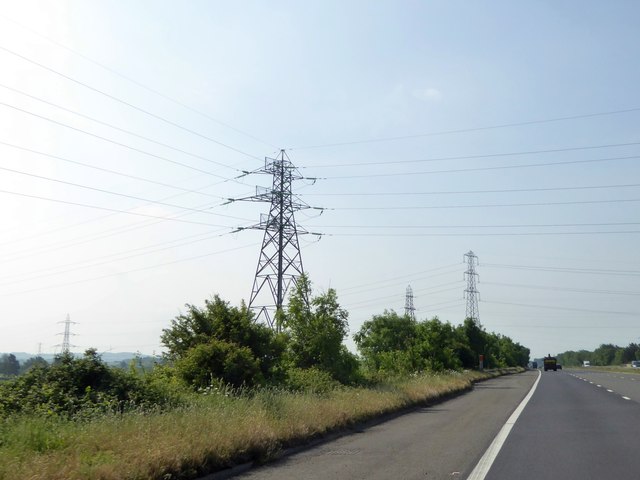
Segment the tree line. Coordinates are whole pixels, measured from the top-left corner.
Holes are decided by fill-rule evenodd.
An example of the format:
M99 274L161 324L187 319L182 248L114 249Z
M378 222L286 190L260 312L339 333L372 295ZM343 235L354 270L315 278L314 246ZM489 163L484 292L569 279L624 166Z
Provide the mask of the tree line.
M172 320L170 327L164 330L161 339L167 350L166 357L177 375L198 389L218 379L233 385L283 384L295 387L303 379L323 378L345 384L356 383L381 374L400 375L418 372L477 368L480 354L484 356L485 367L527 366L530 350L505 336L487 332L472 319L466 319L462 325L454 326L437 318L420 321L386 310L366 321L354 336L359 355L352 354L344 344L348 331L348 312L339 305L336 291L331 289L314 297L308 277L304 276L297 282L287 308L278 313L276 320L282 327L280 334L254 321L252 313L243 303L240 307L231 306L216 295L205 303L204 309L187 304L187 312Z
M630 343L627 347L622 347L612 344L602 344L593 351L586 350L572 351L567 351L557 355L558 362L567 366L581 366L584 361L588 361L595 366L607 366L627 364L635 360L640 360L640 345L636 343Z
M245 304L233 306L216 295L204 302L204 306L186 305L186 311L174 318L160 336L166 352L150 372L131 361L129 371L106 365L94 349L89 349L80 359L69 353L59 355L51 365L37 359L30 362L28 371L0 384L0 417L11 414L48 412L75 417L135 409L162 408L179 403L186 392L206 392L214 388L229 388L244 391L265 387L321 393L343 385L374 385L383 380L419 373L478 368L479 355L484 355L485 368L527 366L529 350L505 336L487 332L475 320L467 319L459 327L435 318L418 321L390 310L371 317L354 335L358 356L343 344L348 334L348 312L340 306L335 289L314 296L309 279L303 275L298 281L291 295L287 308L277 313L276 320L282 328L278 331L256 321L252 312ZM3 358L11 376L21 372L19 363L9 355Z

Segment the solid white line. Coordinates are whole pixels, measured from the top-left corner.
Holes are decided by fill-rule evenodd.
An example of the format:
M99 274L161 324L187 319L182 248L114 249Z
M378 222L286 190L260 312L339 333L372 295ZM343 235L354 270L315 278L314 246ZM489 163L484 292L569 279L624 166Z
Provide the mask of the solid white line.
M485 478L515 423L534 393L537 387L541 377L541 372L538 370L538 377L529 392L521 402L516 409L508 419L469 476L466 480L482 480Z

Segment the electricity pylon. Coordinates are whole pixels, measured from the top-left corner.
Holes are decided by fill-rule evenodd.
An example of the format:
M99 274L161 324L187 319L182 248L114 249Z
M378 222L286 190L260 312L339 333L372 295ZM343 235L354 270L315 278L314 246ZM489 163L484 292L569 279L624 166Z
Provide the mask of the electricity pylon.
M70 343L70 338L73 335L70 331L70 325L77 323L71 321L68 313L64 322L57 322L60 323L64 323L65 328L63 333L58 333L58 335L63 335L63 339L62 344L55 345L61 347L61 352L64 354L69 353L71 347L75 347L77 346Z
M405 316L409 317L410 319L415 321L415 312L413 292L411 287L409 284L406 289L405 304Z
M467 286L464 292L464 296L467 300L466 305L466 313L465 317L473 320L479 327L480 325L478 306L479 293L476 287L476 279L478 275L475 271L475 266L478 265L478 260L473 251L470 251L464 255L464 259L467 264L467 269L464 275L467 281Z
M291 162L284 149L276 158L266 158L264 167L252 172L246 172L272 175L272 186L270 190L257 187L255 195L238 199L229 199L229 201L270 202L270 210L268 215L261 214L260 223L249 227L241 227L236 230L255 229L264 230L264 235L248 307L256 312L256 320L262 320L277 331L281 330L278 313L282 310L286 295L291 286L297 284L298 278L304 274L302 259L298 238L299 235L310 233L296 225L294 213L300 210L313 208L321 211L321 208L311 207L297 198L292 192L293 181L305 179Z

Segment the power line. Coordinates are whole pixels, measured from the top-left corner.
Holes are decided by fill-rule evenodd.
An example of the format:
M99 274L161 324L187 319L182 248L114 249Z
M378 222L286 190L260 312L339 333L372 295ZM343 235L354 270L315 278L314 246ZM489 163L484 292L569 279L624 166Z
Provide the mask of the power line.
M228 178L178 161L140 149L112 139L66 124L42 115L37 114L21 108L0 101L0 105L7 107L49 122L69 129L110 143L130 150L135 152L168 162L169 163L176 165L208 175L227 180L233 180ZM227 166L227 168L231 168L239 173L239 170Z
M241 150L221 142L160 116L119 98L105 92L89 85L70 76L64 74L47 66L0 45L0 49L19 58L77 84L117 102L165 123L209 141L223 147L253 159L261 160L259 157L252 155Z
M252 244L250 245L246 245L195 256L184 259L167 262L121 272L113 273L76 281L64 283L58 283L53 285L16 292L4 293L0 293L0 297L12 296L22 294L29 293L74 285L81 284L88 282L116 276L148 270L193 260L196 260L219 254L227 253L250 247L256 247Z
M174 185L156 181L143 177L136 176L113 170L88 164L63 157L17 145L5 142L0 140L0 144L13 148L54 159L95 170L120 176L168 188L179 190L185 193L193 193L219 199L225 199L223 197L202 192L196 189L188 189Z
M357 289L364 288L383 283L388 283L389 281L393 281L403 279L403 284L407 278L412 277L426 273L431 273L439 270L448 269L459 266L459 264L457 263L436 267L435 268L412 273L404 274L394 277L388 277L383 280L379 280L374 282L371 282L341 289L341 292ZM451 272L446 272L443 274L449 273L453 273ZM429 276L424 278L430 278Z
M528 192L562 191L579 190L602 189L627 188L631 188L640 187L640 184L616 184L614 185L597 185L587 186L565 187L534 188L514 189L475 190L457 191L439 191L417 192L364 192L360 193L346 192L342 193L338 192L321 193L317 193L302 194L305 196L397 196L409 196L463 194L482 194Z
M115 261L122 261L141 256L148 255L187 245L191 245L195 243L227 235L231 232L229 231L222 234L198 234L183 238L185 239L207 235L202 238L148 251L144 251L159 246L170 244L174 244L182 239L179 239L168 242L164 242L157 244L108 255L104 255L96 258L64 265L28 272L22 272L19 276L29 277L18 280L13 280L0 283L0 286L6 286L42 278L59 275L87 268L90 268L107 264L111 265ZM106 261L84 265L90 262L94 262L102 259L111 259ZM131 254L120 258L115 258L126 254ZM54 272L46 273L42 272L49 270ZM5 276L0 278L11 278L11 276ZM131 253L143 250L141 253Z
M594 269L566 267L532 266L530 265L516 265L502 264L484 263L482 267L487 267L524 270L541 271L565 273L586 274L597 274L623 276L635 276L640 275L640 271L626 270Z
M382 297L377 297L373 300L364 300L348 304L349 308L360 305L364 304L373 306L374 305L379 305L381 301L392 299L397 299L398 295L394 294L395 295L389 295ZM428 292L432 295L452 291L459 291L459 286L454 287L435 291ZM427 289L423 289L420 292L429 290Z
M169 217L165 217L123 210L121 210L76 202L62 200L46 197L4 190L0 190L0 193L47 201L61 204L77 206L85 208L89 208L106 211L117 213L121 213L129 215L165 220L183 223L216 227L226 227L226 226L201 222L192 221Z
M587 289L581 289L561 287L555 286L551 287L536 285L516 284L512 284L492 282L483 282L483 285L491 285L508 287L534 289L556 291L561 291L579 293L612 295L635 296L640 296L640 292L619 291L611 290Z
M311 149L332 147L381 142L394 141L435 136L474 132L505 128L516 127L572 120L636 112L640 111L640 106L634 108L624 109L593 113L558 117L536 120L517 122L461 129L446 130L434 132L418 134L389 137L381 137L377 138L311 145L294 147L289 147L288 150L294 150Z
M234 127L211 116L161 92L125 75L106 65L93 59L82 53L44 35L0 13L0 16L39 37L44 39L53 44L72 53L97 66L146 90L205 118L216 123L259 142L274 148L278 147L246 132Z
M86 240L63 244L52 248L49 243L47 248L37 253L40 254L89 242L132 231L161 223L164 219L160 219L150 222L148 220L140 223L107 230L105 234L94 236ZM13 243L22 242L35 237L39 238L43 236L52 234L64 230L107 218L110 216L117 215L118 212L95 218L69 226L65 226L44 232L41 232L35 235L25 237L1 244L0 245L7 245ZM173 215L168 218L180 218L194 214L193 212L185 212ZM33 256L32 250L26 250L18 253L27 253L27 256ZM170 199L183 194L177 194L172 196L164 197L162 200ZM24 255L21 257L14 257L4 262L24 258ZM216 183L201 188L207 188L217 185ZM209 204L203 204L196 207L203 208Z
M595 204L621 203L636 202L640 201L640 199L614 199L610 200L593 200L579 201L557 202L512 203L506 204L485 204L463 205L446 205L414 206L384 207L341 207L325 208L328 210L341 210L345 211L370 210L393 210L426 209L446 209L469 208L482 208L505 207L541 206L568 205Z
M197 209L148 199L118 192L103 189L82 184L75 183L53 178L4 167L0 167L0 170L8 171L9 172L43 180L89 190L130 199L142 201L151 204L155 204L194 212L223 217L248 221L249 220L233 216L215 213L208 210Z
M626 142L628 143L607 144L588 146L569 147L550 149L546 149L499 153L441 157L437 157L425 159L407 160L390 160L378 162L365 162L345 163L323 164L313 165L302 167L305 168L323 168L384 165L399 164L425 163L430 162L456 160L467 160L485 158L494 158L524 155L534 155L550 153L559 153L573 151L580 151L618 147L635 146L640 145L640 142Z
M20 90L0 83L0 87L7 89L19 94L65 111L121 132L170 149L189 156L220 166L227 168L234 168L225 164L211 159L182 149L145 136L117 126L82 113L65 107L43 99Z
M640 225L640 222L610 222L608 223L575 223L553 224L525 224L509 225L505 224L489 225L315 225L316 228L349 228L368 229L379 228L402 229L421 229L472 228L533 228L538 227L553 228L557 227L612 226L635 225Z
M554 162L537 163L514 165L483 167L478 167L457 169L441 170L419 171L398 173L369 174L321 177L319 178L326 180L365 178L390 177L399 176L410 176L431 174L454 173L481 171L487 171L511 169L528 168L580 164L638 159L640 156L634 156L614 157L608 158Z
M512 232L508 233L480 233L476 232L460 233L336 233L323 233L323 236L336 237L471 237L494 236L548 236L571 235L595 235L618 234L639 234L640 230L620 230L616 231L587 231L577 232L573 231L551 232L526 232L516 233Z
M640 312L609 311L605 310L585 309L565 307L554 306L533 304L526 304L509 302L491 301L483 301L482 303L505 305L517 306L546 309L560 310L584 312L607 314L626 315L635 316L639 316Z

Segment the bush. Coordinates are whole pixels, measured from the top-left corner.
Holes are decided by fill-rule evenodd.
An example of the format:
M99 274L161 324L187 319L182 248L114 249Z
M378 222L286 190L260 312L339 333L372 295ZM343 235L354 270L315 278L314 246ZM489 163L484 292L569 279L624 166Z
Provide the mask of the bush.
M251 386L262 383L264 379L261 373L259 362L248 347L243 347L236 344L215 339L211 339L208 343L195 346L188 350L184 356L176 362L176 369L179 376L195 389L208 387L216 379L234 387Z
M293 367L287 371L286 386L290 389L296 391L315 393L326 393L338 387L340 383L334 380L332 376L329 372L313 367L306 369Z
M150 410L177 402L177 397L166 390L157 382L153 383L129 373L107 366L93 348L87 351L82 359L77 359L68 353L58 356L52 366L36 366L20 377L0 385L0 417L18 413L37 414L79 418L101 413L119 413L129 410L137 409Z

